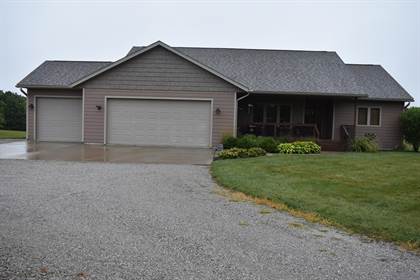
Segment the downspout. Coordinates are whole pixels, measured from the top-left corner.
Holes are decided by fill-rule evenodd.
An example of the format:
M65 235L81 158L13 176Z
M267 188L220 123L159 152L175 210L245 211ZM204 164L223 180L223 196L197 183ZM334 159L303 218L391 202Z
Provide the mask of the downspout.
M239 98L237 98L237 105L239 102L240 101L245 98L249 96L250 94L248 91L247 94Z
M234 135L232 136L236 137L237 135L237 121L238 109L237 109L239 104L239 100L240 101L245 98L249 96L250 94L248 91L244 96L237 98L235 102L235 107L234 114L235 112L234 119L235 123L234 124Z
M409 102L404 106L404 110L405 110L410 106L411 102Z
M25 95L27 98L27 92L26 92L21 88L19 88L21 93Z

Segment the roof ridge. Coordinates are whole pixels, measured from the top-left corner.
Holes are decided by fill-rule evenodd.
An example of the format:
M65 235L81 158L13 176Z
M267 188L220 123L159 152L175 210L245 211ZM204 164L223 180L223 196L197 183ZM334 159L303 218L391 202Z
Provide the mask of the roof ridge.
M378 66L382 67L382 65L378 64L370 64L354 63L347 63L344 65L355 66Z
M95 63L111 63L114 61L97 61L81 60L45 60L45 62L73 62L78 62Z
M278 49L250 48L242 48L222 47L193 47L177 46L172 47L176 49L180 48L199 49L215 49L234 50L245 50L264 51L272 51L274 52L279 51L298 52L318 52L333 53L337 53L336 51L320 50L309 50L289 49ZM143 48L143 46L134 46L131 48Z

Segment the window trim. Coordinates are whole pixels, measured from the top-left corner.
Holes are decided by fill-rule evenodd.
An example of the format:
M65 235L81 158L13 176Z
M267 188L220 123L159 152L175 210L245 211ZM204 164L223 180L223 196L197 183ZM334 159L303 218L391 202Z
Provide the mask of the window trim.
M366 106L360 105L362 106L357 106L356 117L356 126L365 127L381 127L382 125L382 107L380 106ZM359 108L366 108L367 110L367 124L359 124L358 120L359 112ZM379 124L377 125L372 125L370 124L371 116L371 109L379 109Z

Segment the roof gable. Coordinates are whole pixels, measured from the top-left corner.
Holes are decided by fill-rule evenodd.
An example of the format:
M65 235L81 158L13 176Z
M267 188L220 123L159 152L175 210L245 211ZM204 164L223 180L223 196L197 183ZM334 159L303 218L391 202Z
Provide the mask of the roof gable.
M103 68L89 75L88 75L73 83L69 86L73 87L77 86L115 67L144 53L153 49L159 46L177 55L198 66L211 73L233 85L243 90L247 91L248 89L247 87L227 77L213 69L199 62L172 48L161 41L158 41L148 46L136 51L131 54L126 56Z
M163 90L205 92L215 91L230 92L238 91L237 87L216 76L196 65L184 59L161 47L156 47L152 49L88 80L78 86L85 88L95 88L112 89L153 90L158 91Z

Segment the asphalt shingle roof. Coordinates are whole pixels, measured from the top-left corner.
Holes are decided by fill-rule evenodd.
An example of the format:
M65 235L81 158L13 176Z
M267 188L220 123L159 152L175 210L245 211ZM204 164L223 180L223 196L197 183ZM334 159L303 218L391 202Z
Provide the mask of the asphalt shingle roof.
M395 79L380 65L347 64L346 66L351 70L356 78L359 87L361 92L368 95L370 99L374 99L381 100L379 99L390 100L400 100L413 101L413 99Z
M47 60L39 66L15 86L20 87L69 87L70 84L112 63L113 62L93 61L51 61Z
M336 52L318 51L266 50L254 49L204 48L172 47L177 51L214 70L229 79L243 85L255 93L288 93L345 96L367 96L371 99L395 100L410 101L414 99L379 65L361 65L345 64ZM68 87L75 82L111 64L111 62L63 61L46 61L16 85L20 87ZM132 55L145 47L133 47L127 55Z
M312 51L261 50L231 49L184 48L175 48L185 54L225 75L233 80L245 85L253 91L258 92L306 92L322 94L355 94L355 82L353 77L339 56L334 52Z

